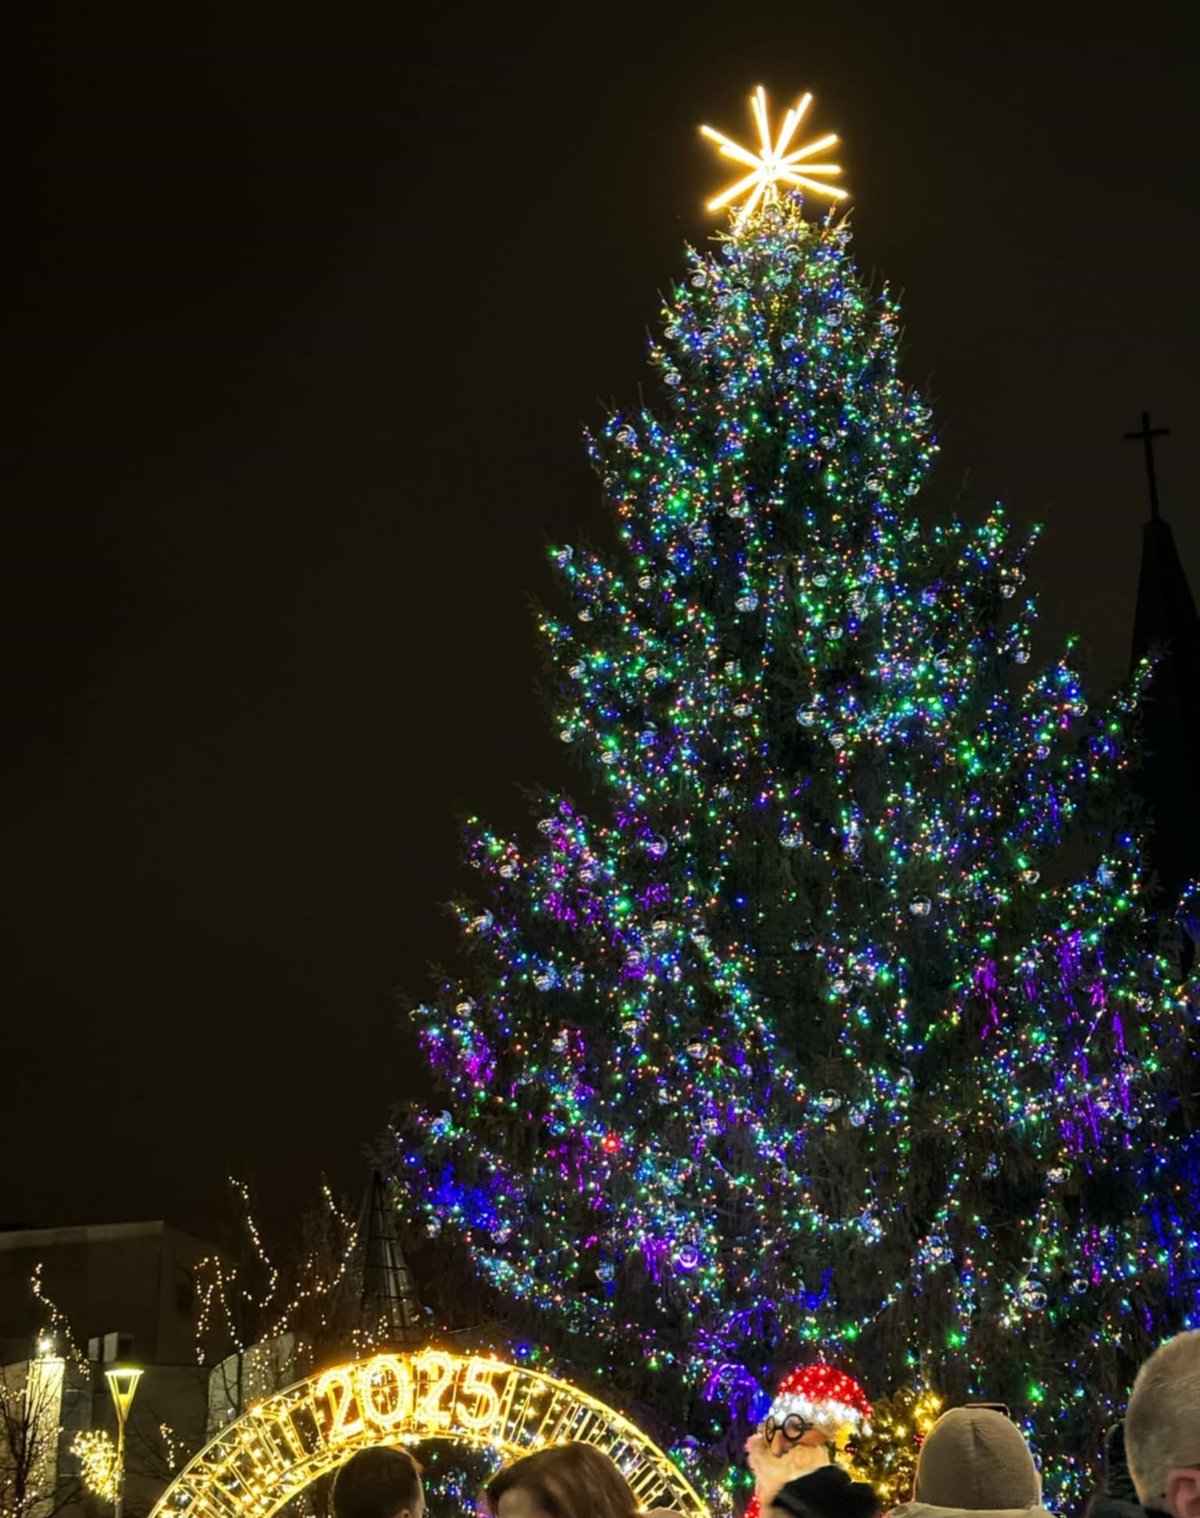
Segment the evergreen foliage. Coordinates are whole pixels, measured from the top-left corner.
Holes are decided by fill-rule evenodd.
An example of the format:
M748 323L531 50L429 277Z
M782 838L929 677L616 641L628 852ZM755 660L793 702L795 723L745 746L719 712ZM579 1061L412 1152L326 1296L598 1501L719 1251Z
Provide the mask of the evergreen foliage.
M1120 810L1139 689L1090 710L1068 652L1042 669L1029 662L1035 607L1023 588L1027 550L997 506L980 523L930 521L916 501L936 449L927 402L898 378L898 304L857 277L844 221L810 224L787 198L689 258L651 355L661 386L658 406L611 415L589 447L618 527L615 553L555 550L572 615L545 618L560 736L580 753L589 798L546 797L530 843L472 824L467 858L480 875L479 902L460 908L467 949L460 978L414 1013L441 1095L401 1145L395 1169L425 1228L461 1244L522 1326L623 1403L702 1447L743 1434L775 1369L823 1353L880 1395L909 1385L1009 1402L1042 1452L1051 1491L1070 1492L1150 1344L1197 1314L1198 1254L1186 1124L1175 1092L1193 1001L1142 909L1139 843Z

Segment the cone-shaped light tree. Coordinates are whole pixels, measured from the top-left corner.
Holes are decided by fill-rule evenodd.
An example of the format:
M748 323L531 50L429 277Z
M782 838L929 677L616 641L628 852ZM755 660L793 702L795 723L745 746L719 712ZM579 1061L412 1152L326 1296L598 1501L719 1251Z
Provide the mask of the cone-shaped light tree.
M660 384L655 405L611 415L589 444L618 538L611 554L555 550L571 612L542 622L556 678L558 733L582 758L582 798L547 797L527 842L472 825L467 857L482 878L477 902L460 908L466 948L460 977L414 1013L443 1097L402 1141L395 1168L427 1229L452 1235L540 1339L701 1445L748 1419L773 1367L824 1353L881 1394L908 1384L1009 1402L1039 1443L1052 1489L1070 1490L1149 1344L1196 1312L1199 1260L1177 1073L1192 1001L1139 904L1139 846L1119 807L1138 690L1090 710L1069 657L1031 663L1025 553L998 506L976 523L929 520L918 499L936 447L927 402L897 376L898 304L856 274L844 220L805 221L790 178L762 152L738 193L756 195L708 252L691 251L650 356Z

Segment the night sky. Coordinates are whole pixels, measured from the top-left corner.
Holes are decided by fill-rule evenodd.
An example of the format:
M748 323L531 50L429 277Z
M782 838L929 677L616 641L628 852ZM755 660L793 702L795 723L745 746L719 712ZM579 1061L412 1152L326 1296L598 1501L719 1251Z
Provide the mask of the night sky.
M279 1218L326 1173L342 1188L361 1186L361 1146L423 1079L399 1006L455 944L443 904L460 885L458 826L472 810L515 828L527 814L518 786L569 778L537 691L541 671L528 598L553 596L545 542L611 538L579 430L645 379L645 334L724 173L695 131L700 119L743 137L748 89L762 81L779 107L811 88L814 130L840 132L860 266L883 271L904 295L909 379L930 384L945 451L920 506L944 513L968 476L979 508L998 495L1047 531L1032 567L1044 598L1042 653L1077 628L1096 688L1125 670L1145 499L1140 449L1121 440L1146 408L1172 432L1159 449L1160 493L1194 586L1200 591L1200 524L1196 496L1197 7L917 2L818 5L324 4L67 1L11 8L3 44L6 173L3 864L0 1222L56 1223L158 1217L207 1227L226 1173L253 1176Z

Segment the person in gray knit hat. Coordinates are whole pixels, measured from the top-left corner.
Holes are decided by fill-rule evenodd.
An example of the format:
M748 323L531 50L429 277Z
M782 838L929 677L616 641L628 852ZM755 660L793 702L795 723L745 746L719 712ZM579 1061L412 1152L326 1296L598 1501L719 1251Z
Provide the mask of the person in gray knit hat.
M938 1420L926 1438L919 1453L912 1500L891 1510L890 1518L956 1518L967 1513L982 1518L1048 1518L1041 1504L1041 1481L1028 1446L1019 1429L1003 1412L991 1407L967 1406L949 1410Z

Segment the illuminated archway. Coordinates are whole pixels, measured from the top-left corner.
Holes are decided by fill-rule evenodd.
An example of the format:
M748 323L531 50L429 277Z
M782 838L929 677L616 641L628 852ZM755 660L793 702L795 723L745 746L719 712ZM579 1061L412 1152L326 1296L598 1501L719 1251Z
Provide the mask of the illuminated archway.
M566 1382L500 1361L428 1349L413 1353L382 1354L329 1369L272 1396L229 1425L193 1459L162 1495L150 1518L270 1518L296 1494L361 1448L442 1438L495 1452L499 1460L512 1460L546 1445L574 1440L590 1443L616 1460L642 1507L670 1507L690 1518L709 1518L702 1499L666 1455L626 1418Z

